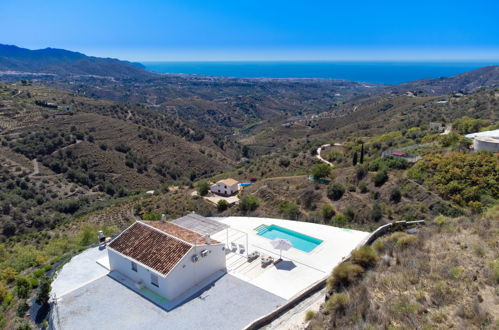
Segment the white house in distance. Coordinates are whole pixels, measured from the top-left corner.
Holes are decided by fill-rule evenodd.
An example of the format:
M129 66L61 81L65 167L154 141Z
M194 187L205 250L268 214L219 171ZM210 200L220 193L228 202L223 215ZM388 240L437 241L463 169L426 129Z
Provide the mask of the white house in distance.
M144 286L168 300L174 300L194 286L219 271L226 271L226 262L224 244L173 223L164 221L137 221L125 230L108 245L108 256L111 271L116 271L134 281L140 286Z
M495 153L499 152L499 129L495 130L481 132L473 133L464 136L473 140L473 147L475 151L483 150L487 150Z
M229 196L235 194L239 191L239 182L233 179L229 178L227 179L221 180L211 186L210 189L213 193L221 195Z

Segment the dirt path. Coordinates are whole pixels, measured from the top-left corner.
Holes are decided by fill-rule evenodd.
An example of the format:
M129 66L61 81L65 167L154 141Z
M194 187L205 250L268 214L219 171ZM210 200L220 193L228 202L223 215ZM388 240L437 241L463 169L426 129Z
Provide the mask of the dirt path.
M30 177L35 176L39 174L39 165L37 160L36 158L32 160L33 168L33 172L29 175Z
M76 140L76 142L74 143L61 148L53 152L51 155L55 155L58 152L64 150L68 148L76 145L84 141L82 140Z
M331 166L333 166L333 164L325 159L321 156L321 152L323 148L330 147L331 145L332 144L324 144L317 149L317 153L316 158L317 158L321 161ZM336 146L341 146L343 145L339 143L335 143L332 145Z
M445 135L449 134L452 130L452 125L450 124L448 125L447 126L446 124L445 129L443 133L441 133L441 135Z

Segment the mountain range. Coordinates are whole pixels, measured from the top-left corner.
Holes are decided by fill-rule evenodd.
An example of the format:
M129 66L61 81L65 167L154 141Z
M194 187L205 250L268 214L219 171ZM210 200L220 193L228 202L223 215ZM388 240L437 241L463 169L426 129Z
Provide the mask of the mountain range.
M110 58L91 57L81 53L62 49L48 48L36 50L31 50L12 45L0 44L0 72L32 73L57 75L63 77L71 76L76 77L94 76L103 77L109 77L117 79L163 79L173 75L155 73L148 70L141 64ZM409 91L423 92L430 95L437 95L460 91L470 93L482 88L493 88L499 86L499 66L488 66L450 77L444 77L433 79L425 79L389 86L372 84L368 87L378 86L377 92L384 92L401 93ZM264 83L282 83L311 81L315 84L328 84L335 79L267 79L229 79L247 85L248 81ZM180 75L185 79L199 81L200 76ZM209 77L211 81L223 79L228 79L221 77Z
M54 74L63 76L72 75L82 75L107 76L116 78L139 77L146 77L154 74L145 70L141 64L128 62L110 58L100 58L87 56L81 53L61 49L49 48L35 50L31 50L11 45L6 45L0 44L0 71L7 71Z

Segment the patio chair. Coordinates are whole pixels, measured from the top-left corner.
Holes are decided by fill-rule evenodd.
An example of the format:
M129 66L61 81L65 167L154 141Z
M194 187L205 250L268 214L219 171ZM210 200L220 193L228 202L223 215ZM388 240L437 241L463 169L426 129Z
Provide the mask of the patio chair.
M239 246L240 253L242 254L244 253L246 249L244 245L242 244L237 245Z
M273 263L274 259L273 257L269 256L262 256L261 261L261 266L264 268Z
M260 255L258 251L254 251L247 255L248 262L251 262L259 257Z
M231 242L231 248L232 252L236 252L237 250L237 244L235 242Z

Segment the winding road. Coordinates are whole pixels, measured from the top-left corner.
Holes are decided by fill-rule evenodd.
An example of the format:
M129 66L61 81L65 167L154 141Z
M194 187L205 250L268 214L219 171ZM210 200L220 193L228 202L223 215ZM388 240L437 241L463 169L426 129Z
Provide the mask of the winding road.
M321 145L317 150L317 153L316 157L321 161L331 166L333 166L333 164L325 159L321 156L321 152L323 148L329 147L332 145L330 144L323 144L325 145ZM334 143L333 146L342 146L342 144L338 143Z

